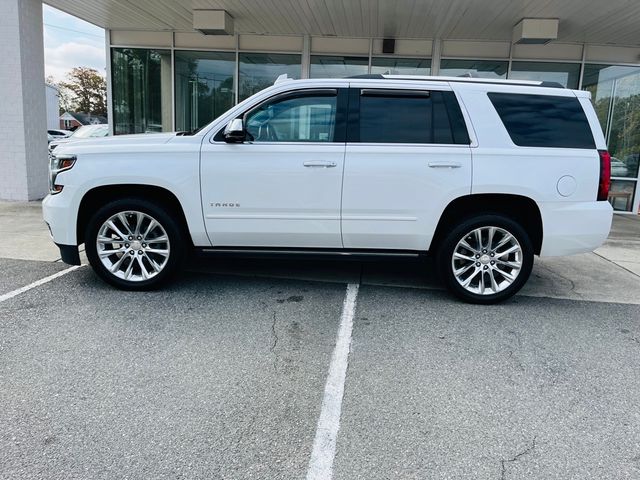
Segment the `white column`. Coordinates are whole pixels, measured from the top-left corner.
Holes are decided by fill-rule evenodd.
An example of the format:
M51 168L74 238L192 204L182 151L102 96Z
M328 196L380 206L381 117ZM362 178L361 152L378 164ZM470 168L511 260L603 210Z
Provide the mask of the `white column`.
M33 200L43 198L47 192L47 164L46 105L44 79L44 60L42 6L41 0L2 0L2 15L0 15L0 169L2 176L0 183L0 199L9 200Z

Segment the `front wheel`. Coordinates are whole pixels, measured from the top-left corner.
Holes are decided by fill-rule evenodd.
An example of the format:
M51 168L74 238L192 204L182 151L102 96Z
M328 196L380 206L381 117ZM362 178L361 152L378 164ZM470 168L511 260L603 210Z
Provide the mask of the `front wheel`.
M132 198L113 201L100 208L90 220L85 233L85 248L88 259L96 273L105 281L119 288L127 290L146 290L156 288L178 271L182 264L185 254L184 236L179 224L167 209L142 199Z
M437 261L440 274L450 291L463 300L471 303L482 304L490 304L502 301L512 296L520 290L530 276L533 264L533 248L529 236L521 226L510 218L499 215L483 215L460 222L445 238L438 249Z

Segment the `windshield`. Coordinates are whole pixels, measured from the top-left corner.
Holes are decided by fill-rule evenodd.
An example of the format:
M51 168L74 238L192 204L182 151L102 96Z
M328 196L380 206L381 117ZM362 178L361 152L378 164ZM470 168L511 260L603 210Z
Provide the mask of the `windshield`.
M99 137L106 136L108 132L108 125L104 124L106 125L83 126L77 129L72 135L74 139L94 137Z

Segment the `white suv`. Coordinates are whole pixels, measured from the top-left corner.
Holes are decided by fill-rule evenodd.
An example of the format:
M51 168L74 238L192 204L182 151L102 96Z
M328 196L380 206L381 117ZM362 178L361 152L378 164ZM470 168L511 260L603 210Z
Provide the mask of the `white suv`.
M60 146L52 159L50 180L51 194L44 200L44 217L66 263L79 264L78 245L85 242L87 257L98 275L111 284L124 289L146 289L158 286L177 271L189 252L237 254L406 255L434 254L440 274L450 290L466 301L489 304L509 297L519 290L530 275L534 255L551 256L588 252L602 244L610 229L613 211L607 200L610 177L610 156L588 93L539 82L493 81L462 78L369 75L344 79L284 80L244 101L197 132L110 137Z

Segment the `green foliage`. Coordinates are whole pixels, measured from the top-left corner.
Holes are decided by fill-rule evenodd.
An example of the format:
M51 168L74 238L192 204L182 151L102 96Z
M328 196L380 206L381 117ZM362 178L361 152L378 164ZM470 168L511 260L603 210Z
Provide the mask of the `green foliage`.
M94 115L107 116L106 93L106 80L97 70L85 67L76 67L68 73L66 82L60 82L58 86L61 91L61 108L63 104L62 98L63 94L68 96L65 100L66 106L71 108L65 108L65 110L73 110Z

